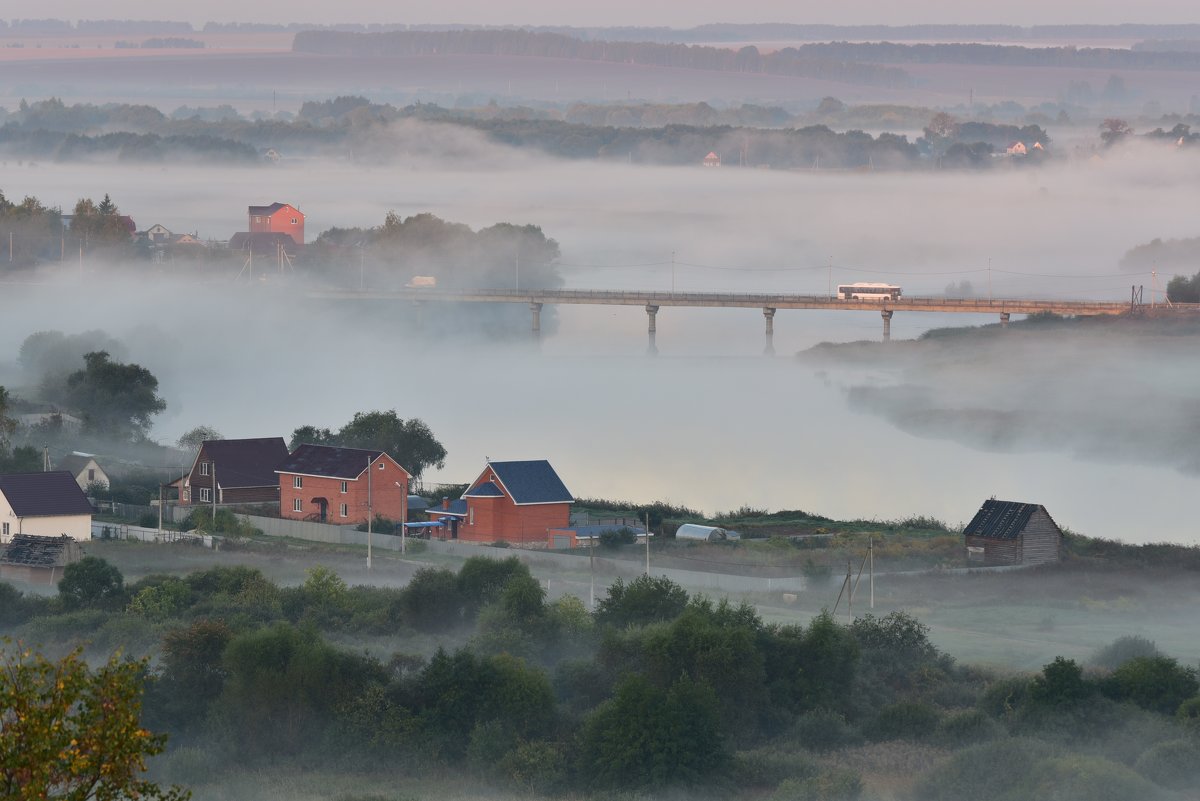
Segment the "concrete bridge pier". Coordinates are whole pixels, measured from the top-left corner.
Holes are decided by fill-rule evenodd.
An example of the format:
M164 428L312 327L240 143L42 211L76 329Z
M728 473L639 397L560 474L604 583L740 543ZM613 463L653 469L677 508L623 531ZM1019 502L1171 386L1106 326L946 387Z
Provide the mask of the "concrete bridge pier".
M645 308L648 318L648 354L653 355L657 355L658 351L656 345L656 315L659 310L659 306L647 304Z
M777 309L770 307L763 307L763 313L765 320L765 342L764 355L774 355L775 352L773 344L773 320Z
M529 306L531 313L531 328L534 339L540 339L541 330L540 323L540 315L543 305L542 303L534 302L530 302Z
M883 324L883 342L890 342L891 335L890 332L891 321L893 314L893 310L882 310L881 313Z
M1000 313L1000 322L1003 329L1007 329L1010 319L1010 313L1006 312Z

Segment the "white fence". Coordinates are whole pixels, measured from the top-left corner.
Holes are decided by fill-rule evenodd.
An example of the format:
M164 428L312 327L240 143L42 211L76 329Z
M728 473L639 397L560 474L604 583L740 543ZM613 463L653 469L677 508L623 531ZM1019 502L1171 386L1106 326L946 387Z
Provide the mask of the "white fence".
M117 539L159 543L184 543L198 545L208 548L215 548L219 539L212 536L164 529L149 528L125 524L92 521L91 535L93 539Z

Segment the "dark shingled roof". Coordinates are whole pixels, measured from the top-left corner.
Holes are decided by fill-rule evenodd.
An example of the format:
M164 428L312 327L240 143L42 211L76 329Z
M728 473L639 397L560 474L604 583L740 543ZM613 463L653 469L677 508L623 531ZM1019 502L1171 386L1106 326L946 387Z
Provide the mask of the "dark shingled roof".
M203 443L202 449L207 459L216 463L217 484L224 489L277 486L276 467L289 456L283 437L250 439L208 440Z
M0 475L0 489L18 517L29 517L92 514L92 508L85 495L76 482L74 476L66 471Z
M1041 505L990 499L986 501L964 530L964 536L975 536L993 539L1014 539L1020 535L1033 513L1039 509Z
M0 563L28 567L54 567L66 564L70 555L68 547L72 541L68 536L40 536L19 534L14 536L9 544L0 554Z
M346 479L357 479L367 467L368 459L373 463L384 451L305 444L300 444L285 461L278 466L277 472Z
M480 484L470 489L463 497L503 497L503 492L493 482L489 481Z
M573 502L573 497L548 461L544 460L490 462L489 467L513 499L516 504L569 503Z
M249 206L248 211L250 215L264 215L268 216L273 214L283 208L290 204L275 202L267 206Z

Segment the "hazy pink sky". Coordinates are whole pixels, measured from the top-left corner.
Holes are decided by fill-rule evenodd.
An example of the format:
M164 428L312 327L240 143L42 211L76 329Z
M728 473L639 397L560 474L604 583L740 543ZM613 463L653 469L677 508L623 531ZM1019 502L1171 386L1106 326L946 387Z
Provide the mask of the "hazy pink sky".
M604 0L584 3L567 0L420 0L340 0L336 3L288 0L205 0L201 3L172 0L7 0L0 11L0 18L129 19L161 19L193 21L368 22L455 22L488 24L659 25L687 26L710 22L876 23L899 24L928 22L1034 24L1045 23L1200 22L1200 8L1194 0L1144 0L1136 4L1098 3L1092 0L989 0L985 3L974 0L844 0L820 3L773 0L699 0L656 2L652 0Z

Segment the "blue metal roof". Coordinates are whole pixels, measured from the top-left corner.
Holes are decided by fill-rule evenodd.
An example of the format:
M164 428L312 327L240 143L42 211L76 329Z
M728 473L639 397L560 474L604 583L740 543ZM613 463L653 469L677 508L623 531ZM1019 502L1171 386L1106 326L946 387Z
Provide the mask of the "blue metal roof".
M440 502L435 503L428 508L423 512L436 519L441 516L447 516L464 517L468 515L467 500L460 498L450 501L448 510L443 508Z
M494 482L488 481L480 484L470 489L463 497L503 497L503 492L496 486Z
M516 504L571 503L575 500L548 461L544 460L489 462L489 468L503 485Z

